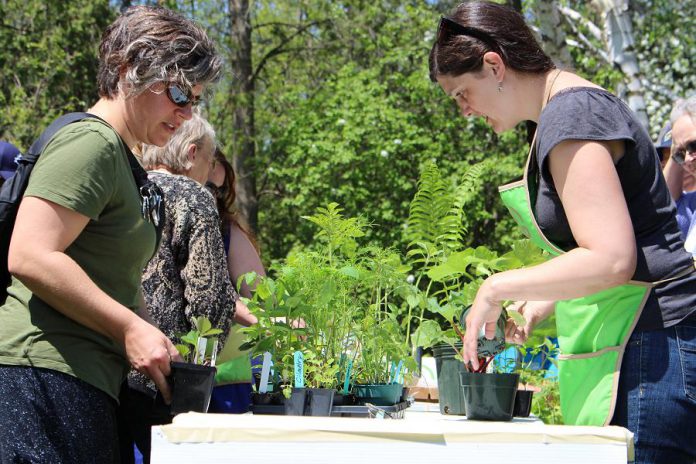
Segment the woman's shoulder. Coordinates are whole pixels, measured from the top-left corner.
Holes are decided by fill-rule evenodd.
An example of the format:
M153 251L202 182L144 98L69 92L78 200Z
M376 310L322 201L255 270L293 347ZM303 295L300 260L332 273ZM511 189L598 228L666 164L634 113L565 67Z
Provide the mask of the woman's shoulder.
M614 140L634 140L636 123L635 117L625 104L617 97L606 90L598 87L568 87L560 91L553 96L542 112L539 122L539 142L541 154L548 151L561 141L574 139L581 140L609 141Z
M69 124L59 130L47 146L47 148L54 145L67 142L82 144L91 148L101 145L120 146L122 141L119 135L109 125L104 122L94 118L88 118Z
M147 176L158 185L162 190L165 196L166 204L179 213L184 212L195 215L201 214L207 216L214 213L217 216L217 210L214 199L209 191L202 185L196 181L186 176L155 171L150 171Z
M577 111L581 111L585 114L590 114L613 109L623 106L623 102L617 97L610 92L598 86L571 86L562 89L552 96L541 115L542 120L546 118L563 116L574 117L578 116Z

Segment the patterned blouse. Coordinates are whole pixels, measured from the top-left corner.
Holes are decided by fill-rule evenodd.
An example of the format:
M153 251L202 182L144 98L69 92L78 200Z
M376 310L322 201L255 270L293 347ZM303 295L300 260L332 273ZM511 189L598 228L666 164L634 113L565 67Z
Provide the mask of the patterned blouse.
M218 346L222 347L229 331L238 297L230 281L226 256L220 230L218 214L213 196L200 184L185 176L153 171L148 176L163 190L166 216L159 250L146 266L142 279L143 292L149 313L162 332L175 343L180 343L178 335L192 330L191 317L206 316L214 327L222 330ZM155 387L146 377L132 370L128 383L140 391L145 384L152 392Z

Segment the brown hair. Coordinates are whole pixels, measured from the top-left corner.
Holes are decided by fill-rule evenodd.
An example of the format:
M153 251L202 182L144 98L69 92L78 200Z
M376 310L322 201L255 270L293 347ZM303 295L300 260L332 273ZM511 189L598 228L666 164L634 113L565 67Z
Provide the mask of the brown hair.
M203 85L216 81L219 77L222 66L222 59L217 53L214 45L205 32L199 25L179 14L165 8L153 6L136 6L127 9L104 31L99 49L98 91L101 97L115 98L121 89L127 96L136 95L160 80L179 84L186 90L198 84Z
M218 146L215 151L215 161L222 166L225 172L225 177L222 185L217 191L215 195L218 212L221 219L221 230L224 235L229 232L230 223L234 223L247 236L258 253L259 247L256 239L245 224L240 219L237 211L234 205L236 200L236 191L235 186L236 176L232 165Z
M471 2L461 4L454 9L448 19L457 25L441 21L437 39L430 52L429 59L430 78L434 83L439 75L457 76L469 72L479 72L483 64L483 55L490 51L497 52L501 57L505 65L516 71L526 73L543 73L554 69L555 65L549 56L545 54L521 15L511 7L489 2ZM470 33L464 32L468 28Z

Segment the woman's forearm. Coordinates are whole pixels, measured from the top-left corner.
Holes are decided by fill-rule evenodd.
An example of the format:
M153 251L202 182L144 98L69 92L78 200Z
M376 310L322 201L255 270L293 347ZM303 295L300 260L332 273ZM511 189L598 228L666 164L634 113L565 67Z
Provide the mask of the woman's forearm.
M576 249L533 267L508 271L496 274L486 280L483 287L489 300L499 302L507 300L520 301L555 301L575 298L587 295L618 285L626 283L630 280L635 270L635 261L617 256L609 256L582 248Z
M52 307L71 319L124 345L125 333L129 327L140 320L139 316L109 296L95 284L78 264L63 252L54 251L46 253L24 254L10 259L10 271L36 295Z

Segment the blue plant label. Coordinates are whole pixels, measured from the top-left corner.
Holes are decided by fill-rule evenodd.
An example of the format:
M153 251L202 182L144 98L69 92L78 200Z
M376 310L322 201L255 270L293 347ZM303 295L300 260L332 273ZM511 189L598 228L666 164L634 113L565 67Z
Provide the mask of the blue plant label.
M347 365L345 378L343 388L343 394L348 394L349 386L352 373L353 360L351 359L350 358Z
M297 350L294 354L294 383L296 388L304 388L304 366L303 353Z
M259 393L266 393L268 384L270 371L271 361L271 353L266 351L263 355L262 369L261 373L261 377L259 389Z
M400 360L397 366L395 376L393 382L394 383L400 383L401 375L401 371L403 367L403 360Z
M391 365L390 373L389 378L389 382L387 383L391 383L395 382L395 377L396 365L392 360Z

